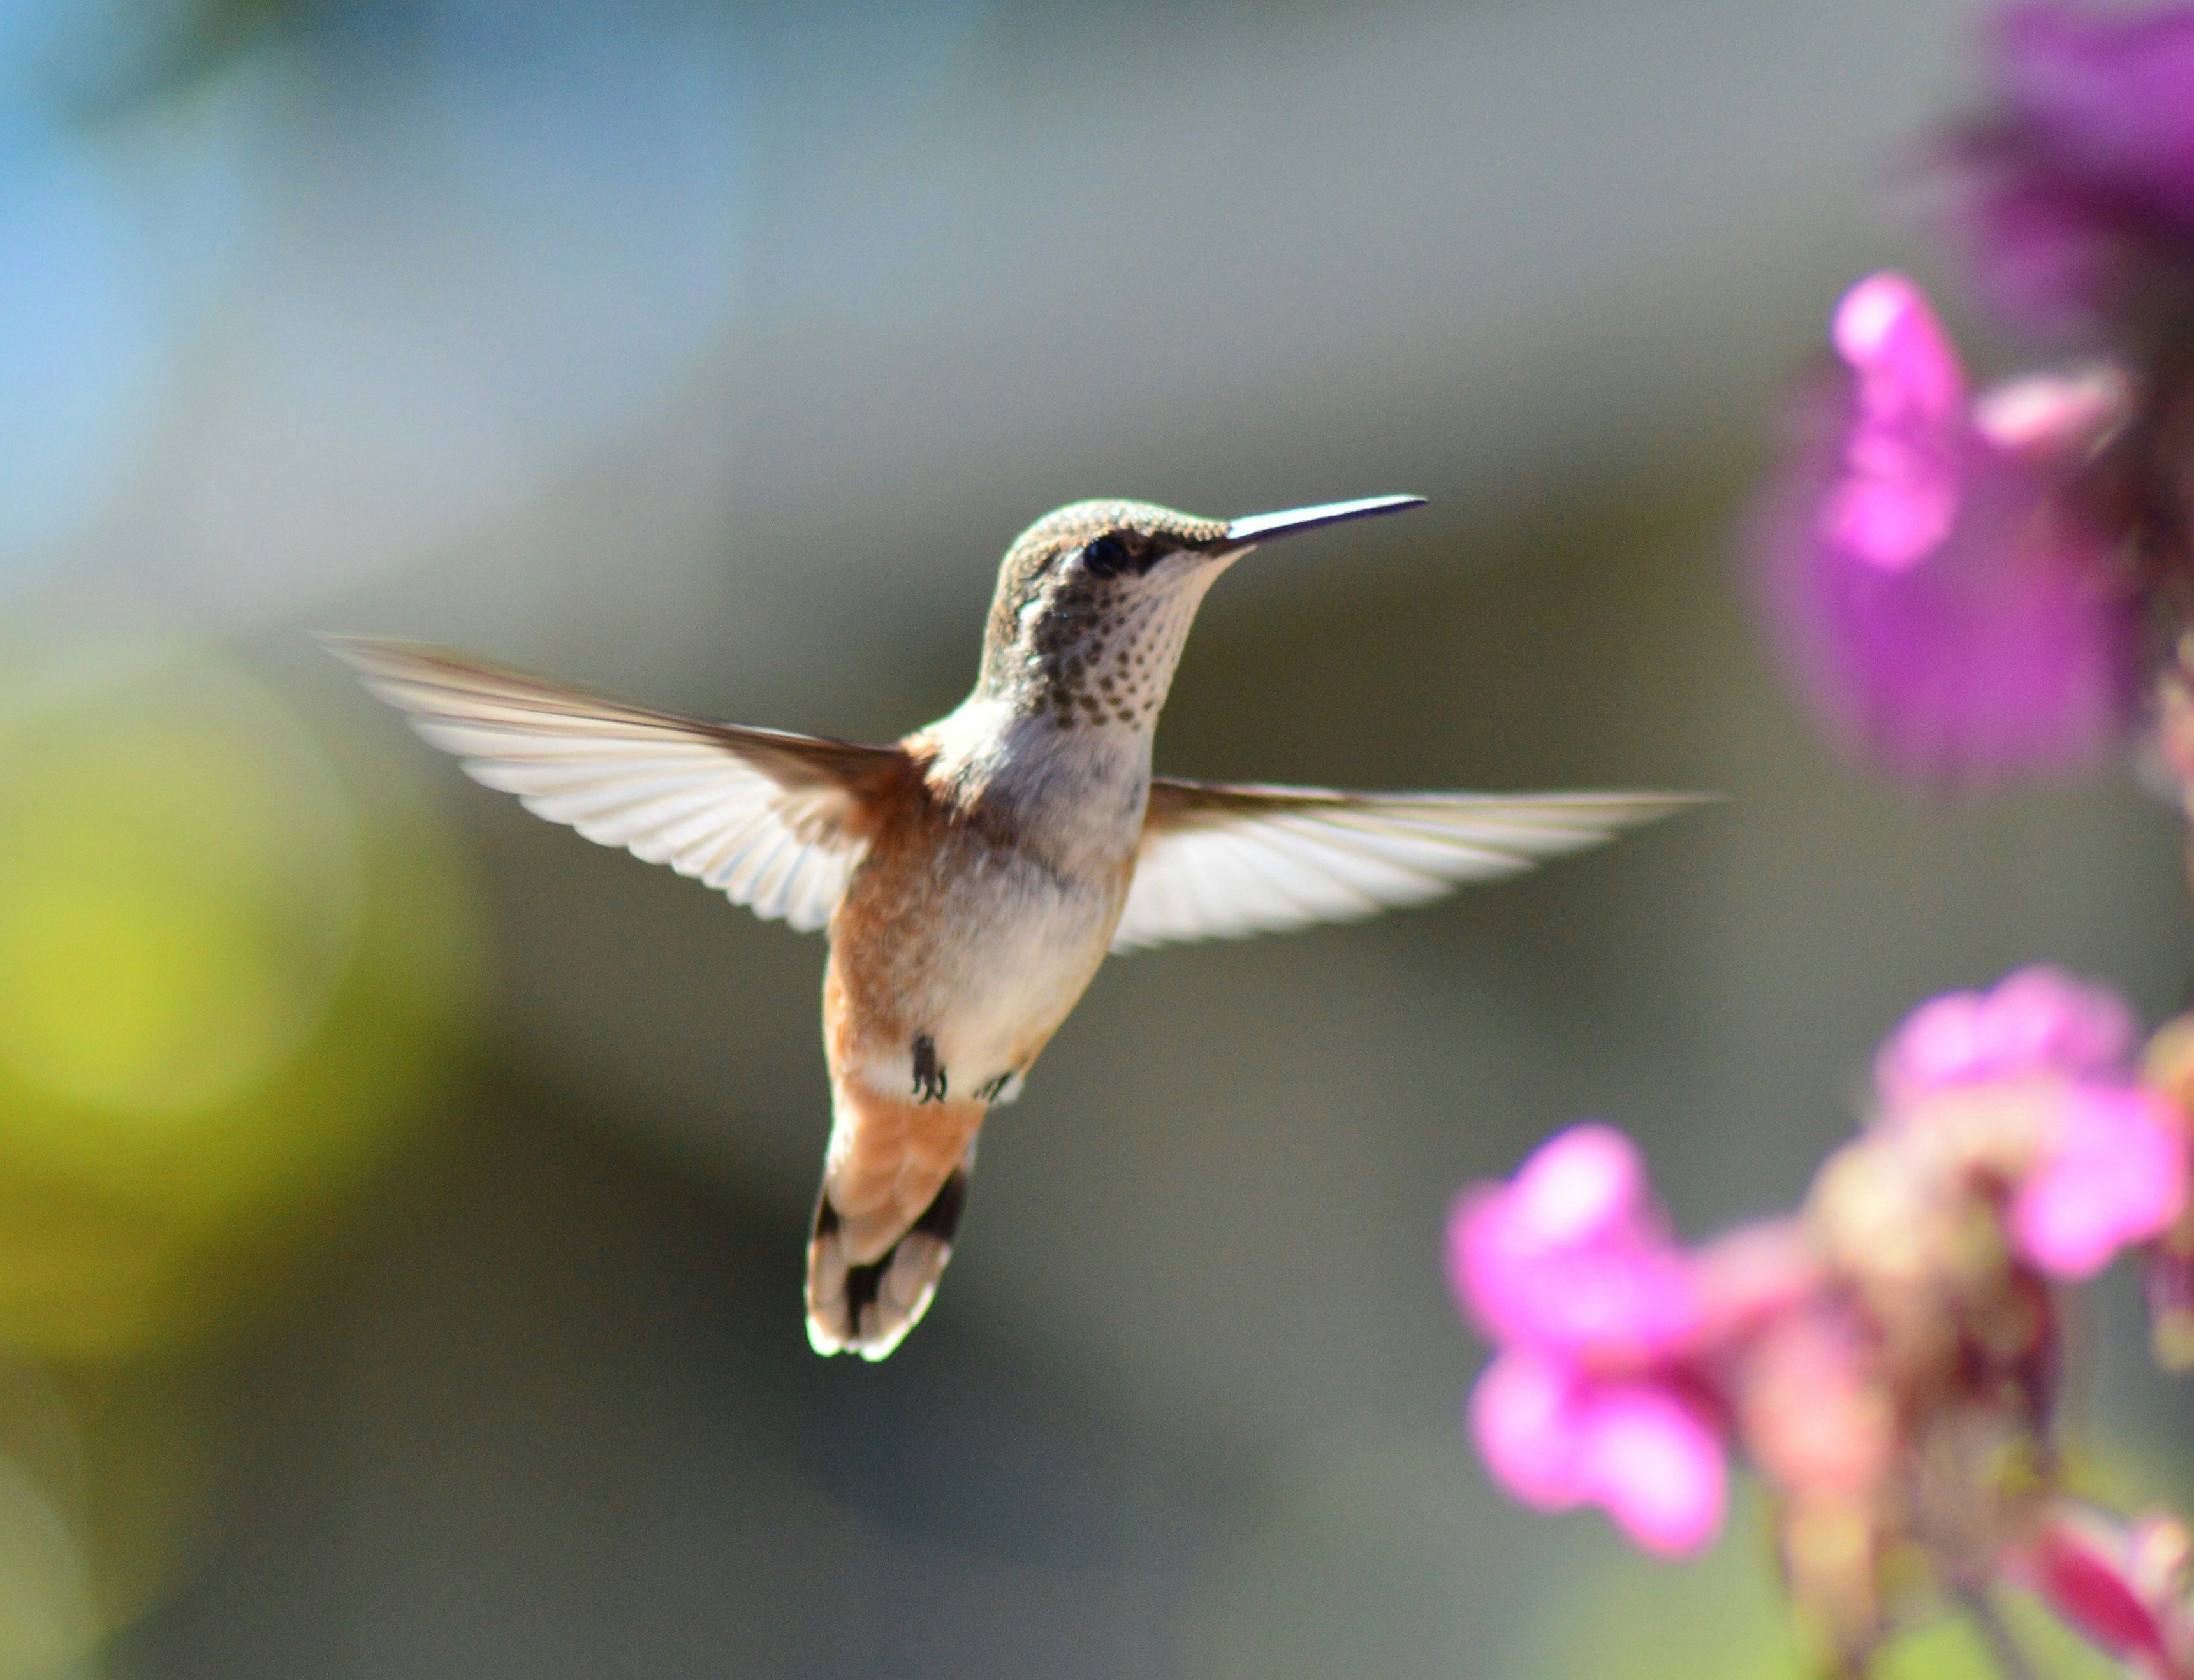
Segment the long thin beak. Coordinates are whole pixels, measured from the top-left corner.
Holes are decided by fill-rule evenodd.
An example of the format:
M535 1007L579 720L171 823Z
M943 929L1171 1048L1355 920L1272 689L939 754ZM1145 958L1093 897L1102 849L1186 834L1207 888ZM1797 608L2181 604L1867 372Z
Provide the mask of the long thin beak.
M1424 505L1426 497L1406 495L1393 495L1309 507L1240 518L1230 522L1226 537L1228 544L1252 545L1350 520L1375 516Z

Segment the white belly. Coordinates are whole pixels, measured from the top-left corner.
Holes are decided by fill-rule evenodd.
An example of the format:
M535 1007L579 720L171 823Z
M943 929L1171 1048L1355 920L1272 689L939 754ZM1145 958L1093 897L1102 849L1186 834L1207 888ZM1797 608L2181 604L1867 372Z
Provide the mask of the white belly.
M967 1068L968 1090L1019 1069L1020 1063L1054 1032L1082 996L1106 954L1118 909L1118 895L1086 887L1064 892L1048 876L1032 889L1012 893L1010 911L982 926L972 920L961 925L968 932L945 954L949 972L934 1029L940 1062L949 1069Z
M1141 833L1149 780L1149 728L1081 724L1071 729L974 699L927 732L939 744L939 764L960 763L955 783L977 788L992 824L1018 831L1019 844L1001 846L972 829L940 837L933 862L910 872L904 862L875 890L921 903L918 936L868 958L887 979L876 995L893 1033L882 1042L867 1033L847 1059L856 1075L881 1092L899 1094L921 1084L910 1040L927 1038L947 1098L1011 1101L1024 1070L1077 1002L1106 955L1128 888L1129 865ZM869 886L864 870L848 890L857 899Z
M933 941L915 965L901 1002L911 1031L928 1035L950 1098L1010 1101L1018 1094L1021 1074L1078 1001L1106 953L1125 890L1071 882L1025 858L994 853L989 867L974 870L950 889L933 924ZM864 1046L855 1070L881 1093L902 1094L914 1085L917 1074L910 1045L894 1042Z

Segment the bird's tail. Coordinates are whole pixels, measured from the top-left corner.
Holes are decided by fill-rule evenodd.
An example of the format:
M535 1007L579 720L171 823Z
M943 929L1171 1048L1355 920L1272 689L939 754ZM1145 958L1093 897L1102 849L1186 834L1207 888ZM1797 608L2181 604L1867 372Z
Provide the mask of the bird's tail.
M852 1350L873 1362L887 1356L926 1312L953 1248L985 1104L970 1102L915 1102L863 1090L847 1081L836 1092L836 1116L808 1249L806 1310L811 1345L823 1355Z

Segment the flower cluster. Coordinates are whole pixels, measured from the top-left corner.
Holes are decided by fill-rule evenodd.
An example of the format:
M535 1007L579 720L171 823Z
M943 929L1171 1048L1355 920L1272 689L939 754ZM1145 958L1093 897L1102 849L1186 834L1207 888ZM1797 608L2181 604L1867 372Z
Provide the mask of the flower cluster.
M2194 1620L2185 1614L2165 1529L2134 1538L2065 1501L2055 1460L2053 1404L2060 1347L2056 1292L2136 1248L2151 1265L2160 1346L2187 1344L2189 1218L2194 1031L2168 1028L2136 1073L2134 1019L2111 994L2038 967L2013 974L1990 992L1941 996L1915 1011L1881 1049L1869 1124L1824 1164L1799 1212L1686 1250L1671 1238L1635 1147L1611 1127L1581 1124L1546 1142L1508 1182L1466 1190L1450 1218L1447 1265L1457 1300L1498 1350L1472 1394L1470 1431L1495 1480L1520 1501L1544 1511L1598 1505L1641 1547L1670 1556L1703 1549L1720 1532L1730 1454L1740 1454L1776 1494L1784 1568L1807 1619L1847 1660L1862 1658L1902 1608L1892 1585L1923 1581L1954 1597L2008 1579L2031 1586L2090 1638L2167 1675L2194 1675Z
M1747 535L1764 608L1803 691L1835 735L1890 771L1927 783L1975 783L2076 765L2122 736L2139 714L2151 623L2183 628L2194 605L2194 7L2147 14L2030 3L2004 14L1991 41L1991 107L1941 149L1955 216L1984 298L2071 362L1972 393L1958 355L1917 286L1896 273L1871 276L1846 295L1831 324L1835 369L1798 401L1781 467L1758 501Z

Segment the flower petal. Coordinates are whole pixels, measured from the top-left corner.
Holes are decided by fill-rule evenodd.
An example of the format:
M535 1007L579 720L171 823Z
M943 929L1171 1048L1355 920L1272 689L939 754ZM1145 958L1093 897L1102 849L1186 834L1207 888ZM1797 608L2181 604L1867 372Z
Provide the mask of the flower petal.
M2168 6L2138 13L2115 13L2090 6L2028 4L2013 8L2002 20L1996 43L1996 80L2013 120L2033 137L2034 146L2099 192L2108 192L2129 211L2145 209L2158 221L2176 224L2183 233L2194 221L2194 11Z
M2037 1075L2080 1079L2122 1073L2137 1037L2137 1023L2132 1011L2115 993L2054 968L2038 965L2016 971L1988 991L1942 994L1915 1008L1884 1044L1875 1060L1876 1085L1884 1100L1893 1107L1910 1104L1948 1087Z
M1991 387L1975 399L1972 418L1976 431L1999 450L2041 460L2078 461L2126 421L2135 401L2134 383L2127 370L2114 362L2097 360L2067 370L2026 375Z
M1996 108L1950 147L1952 217L1971 249L1977 281L1998 307L2012 317L2046 329L2094 325L2179 284L2194 255L2194 14L2181 5L2143 11L2027 3L2006 9L1991 43Z
M2147 1518L2130 1522L2098 1508L2059 1500L2025 1545L2013 1549L2005 1559L2009 1573L2042 1599L2053 1611L2101 1649L2145 1673L2178 1673L2174 1657L2184 1651L2190 1630L2180 1602L2185 1537L2168 1518Z
M1472 1319L1496 1343L1536 1347L1593 1369L1630 1368L1673 1351L1697 1333L1704 1314L1692 1266L1662 1235L1636 1146L1612 1127L1588 1123L1565 1130L1533 1153L1508 1185L1473 1187L1457 1200L1450 1216L1446 1255L1450 1287Z
M2105 1267L2120 1247L2158 1236L2183 1210L2187 1200L2188 1144L2172 1108L2160 1097L2146 1090L2088 1086L2074 1090L2059 1147L2019 1187L2010 1207L2010 1226L2018 1248L2034 1265L2053 1276L2075 1280L2090 1277Z
M1472 1438L1493 1480L1520 1503L1547 1512L1567 1510L1581 1502L1584 1493L1577 1474L1578 1427L1577 1385L1572 1373L1556 1362L1530 1351L1509 1351L1498 1356L1480 1375L1469 1400L1467 1419Z
M2077 461L2027 444L2002 447L1961 416L1940 421L1936 406L1956 367L1935 364L1933 317L1910 313L1898 329L1842 335L1881 359L1801 397L1783 466L1758 500L1744 536L1766 614L1802 692L1835 737L1892 772L1920 782L1968 783L2078 765L2122 735L2135 713L2140 666L2138 607L2121 578L2116 543L2071 489Z
M1664 1556L1691 1555L1709 1546L1720 1531L1726 1506L1726 1462L1721 1437L1698 1410L1662 1386L1635 1384L1611 1386L1590 1395L1584 1407L1577 1471L1587 1498L1605 1509L1629 1538L1644 1550Z
M1956 453L1963 427L1963 377L1955 351L1921 290L1902 276L1884 272L1861 282L1845 295L1834 318L1831 337L1840 355L1856 376L1852 421L1844 443L1844 472L1824 500L1820 530L1827 542L1867 564L1891 572L1909 568L1938 548L1951 530L1960 505L1961 486Z
M1633 1236L1650 1217L1651 1201L1646 1166L1635 1144L1619 1130L1600 1122L1585 1122L1565 1128L1528 1155L1510 1184L1510 1207L1531 1241L1551 1247Z

